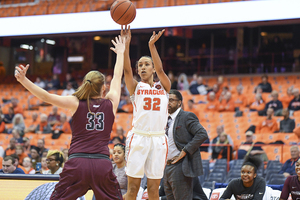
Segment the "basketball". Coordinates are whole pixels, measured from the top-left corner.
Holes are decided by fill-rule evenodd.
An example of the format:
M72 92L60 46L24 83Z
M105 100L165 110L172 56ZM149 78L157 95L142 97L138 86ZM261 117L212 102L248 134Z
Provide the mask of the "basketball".
M135 6L131 1L127 0L116 0L112 5L110 9L110 13L113 20L117 23L121 25L126 25L132 22L135 18L136 14L136 10Z

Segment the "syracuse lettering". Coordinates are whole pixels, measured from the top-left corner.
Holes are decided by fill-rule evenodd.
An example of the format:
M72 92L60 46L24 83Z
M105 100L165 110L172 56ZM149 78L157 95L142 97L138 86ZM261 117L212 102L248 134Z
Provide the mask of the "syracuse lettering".
M165 95L165 91L164 90L148 89L140 89L137 91L137 95Z

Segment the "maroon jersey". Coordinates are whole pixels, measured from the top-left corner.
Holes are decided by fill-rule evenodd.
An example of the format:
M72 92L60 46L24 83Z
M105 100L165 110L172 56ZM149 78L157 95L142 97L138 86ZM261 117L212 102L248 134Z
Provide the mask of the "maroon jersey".
M285 181L280 198L281 199L287 200L289 196L290 193L291 195L293 200L297 200L300 199L300 183L297 175L293 175L295 176L289 176Z
M77 109L72 118L71 126L72 132L72 138L69 153L70 155L74 153L104 154L109 155L109 151L108 146L109 141L113 123L114 123L114 119L113 106L111 101L107 99L90 99L90 108L91 112L89 112L86 100L79 101L79 105Z

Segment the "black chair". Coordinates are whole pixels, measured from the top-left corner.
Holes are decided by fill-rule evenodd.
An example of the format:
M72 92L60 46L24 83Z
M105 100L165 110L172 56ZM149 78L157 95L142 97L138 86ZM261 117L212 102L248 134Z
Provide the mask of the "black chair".
M206 181L202 184L202 188L208 188L212 190L213 188L214 190L214 186L212 181Z
M279 178L273 177L275 178L271 178L269 182L268 180L268 184L271 185L280 185L285 183L286 178L285 177L283 178Z
M215 181L217 183L223 183L224 182L224 178L222 177L210 177L206 180L208 181L212 181L211 182Z
M217 159L215 163L215 165L222 164L226 164L227 166L227 159Z
M277 178L282 179L286 179L286 177L282 174L271 173L268 177L268 179L266 179L267 184L269 180L270 181L272 178L276 179Z
M265 170L267 171L265 177L266 180L269 180L271 175L274 174L278 174L279 170Z
M225 176L227 175L227 169L223 168L214 168L211 173L222 173L224 177Z

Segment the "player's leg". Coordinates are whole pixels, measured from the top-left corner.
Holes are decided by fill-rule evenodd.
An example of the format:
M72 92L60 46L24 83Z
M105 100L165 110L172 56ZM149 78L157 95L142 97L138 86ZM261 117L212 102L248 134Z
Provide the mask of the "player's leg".
M159 187L161 179L149 179L148 177L147 182L147 188L149 200L159 200Z
M134 134L130 131L128 134L126 141L126 171L128 182L126 198L126 200L135 200L140 187L141 178L145 177L144 176L144 170L145 162L148 156L149 150L150 150L149 145L151 138L146 136L142 136L137 134Z
M122 199L122 195L121 193L119 184L112 170L112 165L110 160L104 159L92 159L90 160L91 166L95 167L91 171L89 180L87 180L94 193L96 200L118 200Z
M147 188L148 192L149 200L158 200L159 198L159 187L161 179L163 176L164 169L166 161L167 151L167 140L165 136L164 135L162 136L155 136L151 137L151 146L149 142L149 144L151 147L148 157L145 164L145 173L148 179L147 180Z
M83 158L73 158L69 160L68 160L64 167L63 171L60 175L60 179L58 183L57 183L53 192L50 199L52 200L61 199L59 200L68 199L76 199L86 194L86 193L89 189L89 187L84 180L87 174L87 169L86 171L87 164Z
M137 194L140 188L141 178L136 178L128 176L127 178L128 180L127 192L125 196L125 200L136 200Z

